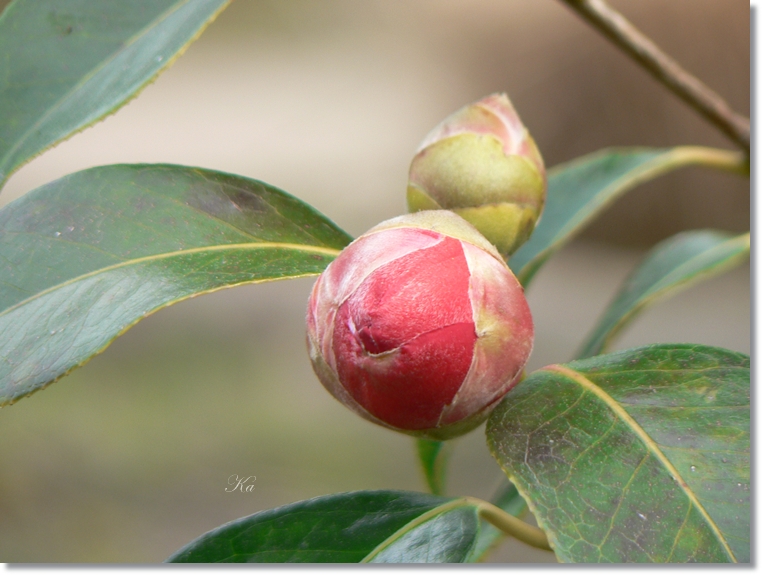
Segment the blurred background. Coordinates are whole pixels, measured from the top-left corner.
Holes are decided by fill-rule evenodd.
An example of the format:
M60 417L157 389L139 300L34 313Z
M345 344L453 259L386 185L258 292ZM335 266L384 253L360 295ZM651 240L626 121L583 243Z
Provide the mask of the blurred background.
M0 206L57 177L99 164L145 162L196 165L264 180L310 203L354 235L403 211L408 165L421 138L443 118L465 104L497 91L507 91L550 166L608 146L693 144L732 148L731 143L555 0L239 0L231 5L171 68L119 112L27 164L10 179L0 196ZM363 421L335 402L313 376L304 346L304 310L312 279L241 287L186 301L145 319L87 365L46 390L0 412L0 562L159 562L198 535L223 523L257 511L327 493L364 489L424 489L411 440ZM537 328L530 369L569 359L623 279L652 243L685 229L710 227L740 232L750 228L749 181L733 176L689 167L631 191L540 272L528 294ZM611 4L744 115L750 112L750 11L745 0L611 0ZM690 341L750 352L750 269L745 266L657 305L638 319L617 343L619 349L653 342ZM455 442L448 492L489 498L502 474L488 453L481 428ZM490 559L497 562L548 562L553 555L508 541ZM253 493L224 492L232 474L257 476Z

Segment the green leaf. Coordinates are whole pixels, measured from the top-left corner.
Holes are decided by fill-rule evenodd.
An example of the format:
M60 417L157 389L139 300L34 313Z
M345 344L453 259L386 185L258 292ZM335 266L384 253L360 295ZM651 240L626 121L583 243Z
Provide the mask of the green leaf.
M6 56L0 60L0 185L21 165L51 146L118 109L163 70L168 67L231 0L77 0L15 0L0 14L0 53Z
M748 164L741 153L698 147L679 147L670 149L629 148L603 150L555 167L548 174L548 187L546 205L540 221L529 240L510 258L509 265L525 288L540 267L557 251L567 243L586 225L617 198L638 185L678 168L690 165L698 165L748 174Z
M578 357L588 357L604 352L615 337L635 316L654 303L694 284L724 272L744 262L749 257L750 243L749 233L736 236L712 230L682 232L658 244L626 280L579 352Z
M113 165L78 172L38 188L0 210L0 405L11 403L47 385L103 350L112 340L142 318L163 307L195 295L240 284L319 274L352 238L320 214L293 197L262 182L202 169L164 165Z
M391 563L430 563L463 562L470 552L478 530L477 507L469 501L401 491L362 491L320 497L257 513L222 526L198 538L169 558L168 562L198 563L237 562L271 562L343 563L360 562Z
M524 496L561 562L749 562L750 554L750 363L747 355L701 345L673 344L650 346L547 367L530 375L506 396L491 415L487 425L488 442L494 456Z
M416 442L418 457L430 492L436 495L443 495L445 491L447 465L452 450L452 446L451 442L425 439L418 438Z
M495 495L491 500L492 504L509 514L520 519L527 513L527 504L513 484L505 480ZM472 560L475 562L483 561L487 556L499 543L506 535L504 532L485 521L482 521L481 528L472 555Z

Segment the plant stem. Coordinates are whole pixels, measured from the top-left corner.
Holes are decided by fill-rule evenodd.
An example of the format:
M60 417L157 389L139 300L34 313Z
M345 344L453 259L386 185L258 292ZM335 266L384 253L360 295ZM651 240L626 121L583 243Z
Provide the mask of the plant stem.
M492 504L474 497L467 496L462 498L477 508L480 517L505 533L531 546L545 550L552 551L545 533L540 529L528 524L504 511Z
M748 156L750 148L750 123L749 119L733 111L724 99L694 76L682 68L675 60L665 53L652 41L603 0L561 0L601 32L673 92L743 148Z
M417 439L417 452L427 484L432 494L437 495L444 495L445 491L446 468L451 450L451 443L442 441L423 439Z

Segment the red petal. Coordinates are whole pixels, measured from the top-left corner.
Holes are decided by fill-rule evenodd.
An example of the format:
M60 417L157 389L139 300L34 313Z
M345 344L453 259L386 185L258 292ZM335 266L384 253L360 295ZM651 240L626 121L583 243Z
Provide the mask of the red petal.
M435 246L414 252L387 264L370 274L356 291L339 309L336 315L333 344L339 378L346 389L370 413L396 427L407 429L434 428L445 405L452 401L470 368L476 336L469 294L469 271L460 241L446 237Z
M476 336L473 323L458 323L435 330L417 337L389 355L371 356L364 353L359 343L354 337L335 343L338 358L347 352L355 357L355 362L338 361L339 377L343 385L360 405L373 415L395 427L406 429L429 429L436 426L443 410L453 399L465 378L470 368Z
M470 273L460 241L445 236L441 242L429 248L419 250L386 264L370 274L355 292L347 301L356 331L369 353L381 353L399 347L406 342L422 334L454 323L473 322L473 315L469 293Z

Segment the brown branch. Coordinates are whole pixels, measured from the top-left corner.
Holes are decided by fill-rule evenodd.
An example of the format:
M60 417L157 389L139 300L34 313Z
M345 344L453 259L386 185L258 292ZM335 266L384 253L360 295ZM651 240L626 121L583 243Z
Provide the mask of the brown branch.
M722 98L698 79L683 69L676 61L666 54L647 37L630 23L619 13L606 4L605 0L561 0L595 27L640 64L656 78L744 149L748 155L750 148L750 123L748 118L734 112Z

